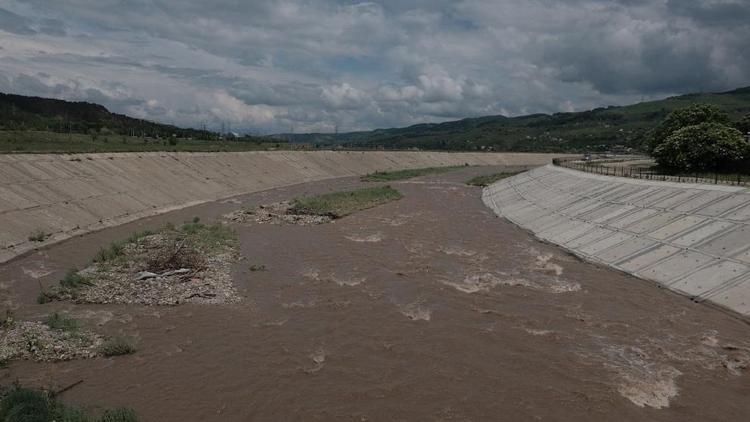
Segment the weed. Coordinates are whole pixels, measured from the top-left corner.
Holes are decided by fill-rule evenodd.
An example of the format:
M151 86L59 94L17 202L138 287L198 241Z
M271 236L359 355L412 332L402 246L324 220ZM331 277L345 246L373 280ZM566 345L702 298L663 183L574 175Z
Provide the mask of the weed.
M87 279L83 276L79 274L77 269L73 268L67 272L64 278L60 281L60 285L64 288L74 290L80 288L84 286L89 286L93 283Z
M124 337L112 337L105 341L102 345L100 351L105 356L116 356L132 354L136 352L136 349L131 340Z
M46 240L47 238L51 236L51 234L44 232L46 231L40 230L35 230L28 238L29 241L38 242L42 242Z
M122 255L124 247L124 242L112 242L109 246L105 248L101 248L94 258L94 262L101 263L111 261Z
M445 167L435 167L415 169L401 170L380 172L380 171L375 172L362 177L362 181L373 182L383 182L410 179L416 177L428 175L444 173L465 167L466 166L447 166Z
M71 332L77 331L79 328L79 322L73 318L66 315L62 315L56 312L47 317L45 324L52 329Z
M83 410L66 406L58 401L52 393L42 390L27 389L15 384L5 391L0 402L0 420L6 422L42 422L53 421L76 422L88 422L96 420L98 422L136 422L140 420L134 410L126 408L106 409L100 418L94 419L88 416Z
M138 422L139 420L137 413L133 410L129 408L118 408L114 409L111 409L104 412L98 421L99 422Z
M266 271L267 269L265 265L258 265L254 264L249 267L249 270L253 272L262 271Z
M328 216L332 218L341 218L354 212L374 207L403 197L401 193L389 186L385 186L374 188L365 188L352 191L339 192L309 197L298 198L293 200L290 208L290 212L297 214Z

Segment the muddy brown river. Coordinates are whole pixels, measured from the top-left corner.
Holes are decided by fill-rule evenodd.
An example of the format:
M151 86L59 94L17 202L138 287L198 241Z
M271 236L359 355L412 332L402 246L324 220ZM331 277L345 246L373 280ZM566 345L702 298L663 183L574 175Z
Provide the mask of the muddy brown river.
M60 396L64 402L89 408L129 406L147 421L638 421L750 421L750 326L738 318L661 289L651 283L576 259L560 248L543 243L490 211L481 201L481 189L463 184L474 174L497 172L498 168L471 168L392 184L405 198L322 226L238 226L242 259L235 267L234 281L244 299L239 304L162 307L115 305L35 304L40 285L54 284L69 267L83 267L100 247L142 228L157 227L167 221L179 223L198 215L207 222L240 207L269 203L297 196L362 186L356 178L340 179L277 189L198 206L72 239L0 266L1 303L19 319L40 319L54 311L68 311L90 329L109 335L121 334L136 338L137 354L57 363L12 362L0 371L0 383L57 388L84 381ZM267 271L249 271L252 265L264 265Z

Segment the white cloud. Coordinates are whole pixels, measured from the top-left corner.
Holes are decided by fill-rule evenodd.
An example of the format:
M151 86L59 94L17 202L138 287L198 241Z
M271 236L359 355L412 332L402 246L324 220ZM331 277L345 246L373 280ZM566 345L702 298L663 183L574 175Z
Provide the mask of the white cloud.
M234 128L266 132L320 130L352 130L444 120L487 114L514 114L576 110L689 91L727 89L750 84L750 3L739 0L526 0L390 0L363 2L327 0L262 0L247 2L232 0L129 0L0 0L0 88L20 93L100 102L116 111L182 125L219 127L222 121L232 122Z

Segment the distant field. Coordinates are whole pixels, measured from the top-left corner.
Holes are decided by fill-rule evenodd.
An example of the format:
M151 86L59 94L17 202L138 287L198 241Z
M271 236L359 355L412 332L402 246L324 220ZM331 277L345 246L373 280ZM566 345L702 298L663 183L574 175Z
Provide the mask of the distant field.
M214 141L178 138L165 139L145 138L120 135L108 135L68 134L52 132L32 131L0 131L0 153L73 153L175 151L203 152L224 151L246 151L276 149L306 149L307 145L269 142L231 141Z

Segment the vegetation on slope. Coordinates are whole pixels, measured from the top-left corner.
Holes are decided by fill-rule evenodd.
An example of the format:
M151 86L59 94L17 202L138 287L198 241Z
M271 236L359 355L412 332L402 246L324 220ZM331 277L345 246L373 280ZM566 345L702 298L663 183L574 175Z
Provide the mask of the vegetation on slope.
M423 124L397 129L380 129L375 131L335 134L279 135L280 138L313 144L359 147L411 148L456 150L537 151L562 152L615 151L628 149L645 150L651 131L672 111L698 103L711 104L727 114L732 121L738 121L750 112L750 87L724 93L714 94L689 94L657 101L645 102L629 106L600 108L589 111L549 115L539 114L516 117L493 116L466 119L438 124Z
M0 152L60 152L64 153L85 152L156 151L242 151L284 147L286 141L246 136L239 137L225 136L211 131L177 127L109 112L103 105L0 93Z

